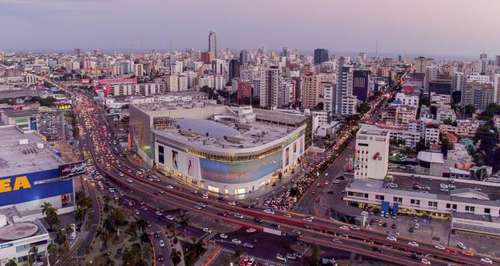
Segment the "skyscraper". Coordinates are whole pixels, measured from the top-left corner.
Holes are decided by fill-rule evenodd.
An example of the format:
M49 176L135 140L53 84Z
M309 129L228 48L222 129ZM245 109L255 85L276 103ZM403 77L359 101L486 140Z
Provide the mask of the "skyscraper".
M353 71L353 95L355 95L359 101L363 101L361 102L367 101L368 97L369 88L370 76L370 70L358 69Z
M231 59L229 63L229 80L231 80L234 78L239 78L240 76L240 62L236 59Z
M215 59L216 57L217 59L217 48L216 33L211 31L209 34L208 39L208 51L210 54L211 52Z
M336 113L340 115L347 116L356 114L357 97L353 95L353 65L342 65L338 67L337 83L336 108L337 108Z
M487 60L487 54L483 53L482 53L480 55L480 72L483 76L486 72Z
M309 109L314 108L317 104L319 99L320 81L317 75L311 73L307 73L302 77L302 81L301 83L302 87L301 91L302 95L301 100L302 98L302 107L305 109Z
M317 65L318 65L329 60L328 50L327 49L323 49L319 48L314 50L314 64Z
M242 50L240 53L240 64L243 65L248 65L249 61L249 54L247 50Z
M278 94L281 87L281 69L277 66L270 66L262 72L261 82L260 89L260 106L266 108L278 107Z
M500 55L497 55L496 57L495 66L500 68Z

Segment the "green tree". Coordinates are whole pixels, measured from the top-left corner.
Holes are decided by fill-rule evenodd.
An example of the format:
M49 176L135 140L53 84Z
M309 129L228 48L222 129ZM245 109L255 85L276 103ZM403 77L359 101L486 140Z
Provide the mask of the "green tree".
M368 112L368 110L369 112L371 108L369 104L370 103L364 102L360 104L357 108L358 112L362 114L364 114Z
M31 247L28 253L28 263L30 266L34 264L37 260L38 249L36 245L31 245Z
M474 114L476 110L474 106L475 105L466 105L464 108L464 113L466 117L470 117Z
M313 247L311 256L310 261L310 265L313 266L319 266L320 264L320 259L321 251L319 246L318 245L314 245Z
M147 223L144 219L140 219L135 223L137 223L137 227L141 232L145 232L145 230L147 227Z
M46 216L46 220L49 225L51 231L52 231L54 226L58 226L60 223L58 215L56 210L50 203L46 202L45 201L42 205L42 214Z
M48 258L48 260L50 265L54 265L56 261L58 250L57 245L53 243L52 243L47 246Z
M11 259L4 265L7 266L16 266L18 265L15 259Z
M78 224L81 224L82 223L85 216L85 210L83 208L79 207L78 206L75 212L75 219Z

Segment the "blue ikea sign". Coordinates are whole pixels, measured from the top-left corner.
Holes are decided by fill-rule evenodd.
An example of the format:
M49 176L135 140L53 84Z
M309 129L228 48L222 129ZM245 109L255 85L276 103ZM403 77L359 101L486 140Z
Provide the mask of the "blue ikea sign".
M50 170L42 171L21 175L0 177L0 206L15 204L51 197L64 194L73 193L73 182L71 178L67 179L60 179L60 173L59 169L52 169Z

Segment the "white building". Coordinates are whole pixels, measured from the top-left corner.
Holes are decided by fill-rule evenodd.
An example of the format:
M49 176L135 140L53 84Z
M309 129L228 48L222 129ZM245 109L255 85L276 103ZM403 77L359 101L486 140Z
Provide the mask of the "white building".
M438 144L439 142L439 127L432 125L428 125L425 127L424 136L426 145L427 144Z
M400 104L405 105L414 106L412 107L418 108L419 104L419 96L417 95L401 93L401 92L396 94L396 102L397 100Z
M456 120L456 116L455 112L451 107L447 105L442 105L444 106L439 106L438 111L437 109L436 119L442 122L446 121L447 120L454 121Z
M336 98L337 104L337 112L335 113L342 115L347 116L356 114L356 110L357 100L356 96L353 95L353 66L349 65L344 65L339 67L338 77L337 82L337 94Z
M390 137L389 135L389 131L383 130L368 126L363 126L358 132L356 136L355 165L355 170L354 177L364 179L369 178L383 180L386 175L388 170L389 144Z

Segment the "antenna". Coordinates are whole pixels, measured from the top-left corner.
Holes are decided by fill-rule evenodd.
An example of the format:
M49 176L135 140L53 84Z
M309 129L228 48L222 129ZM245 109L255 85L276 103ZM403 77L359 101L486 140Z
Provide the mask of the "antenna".
M375 46L376 50L375 48L376 56L377 58L378 56L378 40L376 40L376 48Z

